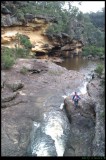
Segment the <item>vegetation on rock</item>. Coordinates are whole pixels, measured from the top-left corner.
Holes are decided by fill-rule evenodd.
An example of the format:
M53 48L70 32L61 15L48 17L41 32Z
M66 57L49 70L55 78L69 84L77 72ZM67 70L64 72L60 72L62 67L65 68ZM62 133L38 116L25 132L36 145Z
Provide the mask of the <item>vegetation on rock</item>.
M83 47L82 55L85 56L91 55L95 57L95 56L99 56L100 57L104 56L105 53L104 48L105 47L99 47L91 45L89 46L87 46Z
M73 1L55 1L57 2L51 1L16 1L11 3L11 6L9 2L6 1L2 3L4 4L7 9L11 11L11 17L18 17L16 18L24 23L26 23L33 18L37 16L44 17L46 17L46 21L51 18L55 17L57 23L52 23L46 31L48 33L52 35L54 34L58 35L57 34L61 36L61 33L65 33L70 36L71 39L75 39L80 40L83 42L84 46L82 55L86 56L88 55L97 56L101 57L104 56L104 8L100 11L93 13L94 12L84 14L80 12L78 8L74 6L72 6ZM16 47L14 52L15 58L20 57L25 58L29 53L32 46L30 40L25 35L17 34L18 44ZM68 9L65 9L64 6L67 2L68 6Z
M103 72L104 66L101 64L100 64L96 67L95 71L98 75L100 78Z
M2 50L1 59L1 65L2 69L10 69L13 65L15 63L15 59L14 54L12 49L7 48L3 48Z
M24 75L27 74L28 70L26 67L23 67L20 71L20 73Z
M10 9L10 4L6 2L6 4L5 4L7 8L8 9L12 10L12 14L16 16L17 16L18 19L22 21L26 21L26 15L32 15L32 17L36 16L43 15L43 17L55 17L58 23L53 25L49 27L47 32L52 33L50 34L65 32L63 33L67 33L71 38L75 38L83 40L84 43L85 41L85 44L92 45L100 46L100 47L104 46L104 24L105 20L104 19L105 15L104 8L102 10L95 13L92 13L94 12L84 14L76 7L72 5L73 1L55 1L57 2L51 1L17 1L14 3L13 1L13 5L11 2L11 7ZM68 6L68 9L65 9L64 6L67 2Z

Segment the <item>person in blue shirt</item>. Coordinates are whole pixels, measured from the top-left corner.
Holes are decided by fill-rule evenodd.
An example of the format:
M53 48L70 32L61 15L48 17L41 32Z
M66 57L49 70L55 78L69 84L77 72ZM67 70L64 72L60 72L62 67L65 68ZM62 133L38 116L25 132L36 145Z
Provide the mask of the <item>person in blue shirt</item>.
M80 99L79 94L78 96L76 91L75 94L74 94L72 99L74 102L75 110L78 106L78 103L81 98Z

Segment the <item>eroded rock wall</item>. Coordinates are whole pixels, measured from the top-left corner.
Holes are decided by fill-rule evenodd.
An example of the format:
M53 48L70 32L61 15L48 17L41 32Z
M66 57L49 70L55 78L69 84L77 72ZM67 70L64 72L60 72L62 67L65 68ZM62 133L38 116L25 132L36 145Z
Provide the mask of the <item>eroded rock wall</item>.
M40 15L39 16L30 14L28 13L24 15L24 19L21 19L21 20L16 16L17 15L12 13L15 8L20 5L28 5L25 3L16 3L11 2L11 4L7 1L4 3L2 3L1 8L2 8L1 13L1 42L2 46L10 47L11 48L15 48L16 46L21 47L18 43L16 36L18 32L18 34L26 35L29 39L32 45L31 52L34 54L38 53L38 55L42 53L42 54L51 55L62 56L67 57L71 55L72 54L77 54L77 55L82 52L83 43L79 40L72 40L67 34L63 33L56 35L51 35L46 32L50 25L54 24L52 23L57 23L57 21L55 17L47 17ZM65 52L68 51L68 54Z

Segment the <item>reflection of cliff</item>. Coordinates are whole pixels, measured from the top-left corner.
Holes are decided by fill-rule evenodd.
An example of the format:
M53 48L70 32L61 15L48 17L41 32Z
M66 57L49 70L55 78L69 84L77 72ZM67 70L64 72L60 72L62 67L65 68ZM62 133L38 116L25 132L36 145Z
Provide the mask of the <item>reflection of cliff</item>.
M16 35L17 33L25 35L29 38L32 44L32 48L31 50L34 54L41 55L47 54L48 55L64 56L66 57L71 55L69 54L78 54L82 51L82 47L83 45L81 41L75 40L70 39L70 38L67 34L63 33L62 33L59 35L55 35L47 34L46 32L49 26L53 24L51 23L57 23L55 19L55 18L41 16L37 16L30 14L27 13L24 17L25 17L25 19L24 21L20 21L16 16L11 16L11 11L7 10L6 11L6 6L5 9L5 13L3 9L4 5L2 5L1 24L2 25L1 30L1 42L2 46L6 46L12 48L14 48L17 43Z

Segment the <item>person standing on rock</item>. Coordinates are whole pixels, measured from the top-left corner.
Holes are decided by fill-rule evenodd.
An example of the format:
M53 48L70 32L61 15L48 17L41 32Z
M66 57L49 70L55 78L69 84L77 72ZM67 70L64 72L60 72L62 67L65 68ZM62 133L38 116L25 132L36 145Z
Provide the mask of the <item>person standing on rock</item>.
M76 91L75 94L74 94L72 99L74 102L75 110L78 106L78 103L81 98L80 99L79 94L78 96Z

